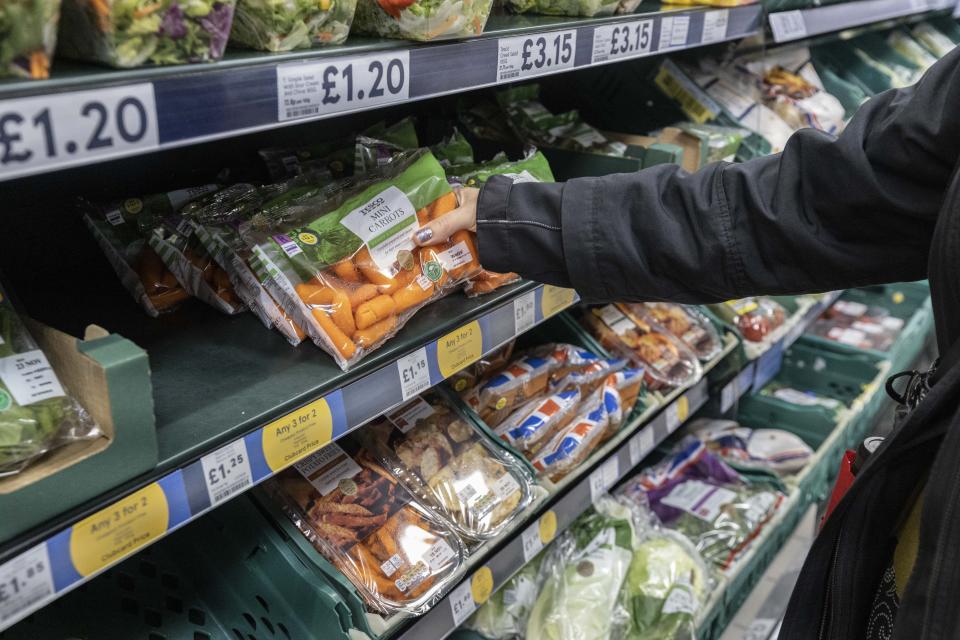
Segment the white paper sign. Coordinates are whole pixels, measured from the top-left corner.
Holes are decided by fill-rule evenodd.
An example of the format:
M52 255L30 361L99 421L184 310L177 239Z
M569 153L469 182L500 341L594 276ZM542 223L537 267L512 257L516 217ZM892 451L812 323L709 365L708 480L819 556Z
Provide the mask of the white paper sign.
M633 436L629 442L629 451L631 466L637 466L643 459L643 458L653 450L655 445L655 435L653 425L646 425L640 432Z
M46 544L43 543L0 566L0 627L7 627L54 598L54 584Z
M674 16L662 18L658 51L662 52L669 49L685 46L689 29L690 16Z
M43 352L40 349L0 358L0 379L18 405L25 406L52 398L63 397L65 393L56 375ZM0 394L0 406L9 402L4 402L4 398Z
M794 10L790 11L777 12L769 14L769 22L775 42L781 42L803 38L807 36L807 32L804 18L801 10Z
M606 461L592 473L589 479L591 495L591 499L595 500L616 483L620 476L619 471L619 461L616 455Z
M654 20L646 19L610 25L600 25L595 28L593 37L592 64L613 60L637 57L652 52Z
M412 353L397 360L398 373L401 385L402 395L404 402L430 388L430 376L426 348L424 347Z
M450 603L453 620L455 626L460 626L476 609L476 603L473 598L471 586L471 580L467 579L449 593L448 599Z
M535 291L531 291L514 300L514 312L515 328L514 335L520 335L535 326L536 322L536 298Z
M530 562L544 547L540 534L539 520L522 531L521 537L524 561L526 563Z
M243 439L231 443L201 458L201 466L203 470L204 479L211 506L215 506L252 485L252 474L245 442Z
M574 67L577 33L575 29L498 39L497 82L503 82L536 76Z
M709 11L704 14L703 30L701 43L704 44L721 41L726 39L729 20L729 10L721 10Z

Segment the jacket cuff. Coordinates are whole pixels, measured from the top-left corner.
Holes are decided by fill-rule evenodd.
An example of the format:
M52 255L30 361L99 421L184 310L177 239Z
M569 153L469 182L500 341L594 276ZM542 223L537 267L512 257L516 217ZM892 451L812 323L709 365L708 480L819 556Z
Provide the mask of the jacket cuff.
M564 186L561 211L563 245L574 249L565 252L566 260L566 269L573 287L585 302L609 302L612 298L608 284L610 273L604 278L599 262L605 245L604 232L611 225L611 221L603 221L599 214L604 211L597 179L591 178L582 178L569 181Z
M507 216L510 192L513 185L512 181L504 176L493 176L482 186L477 205L477 241L481 265L490 271L506 273L519 271L512 251L510 225L498 223L509 220Z

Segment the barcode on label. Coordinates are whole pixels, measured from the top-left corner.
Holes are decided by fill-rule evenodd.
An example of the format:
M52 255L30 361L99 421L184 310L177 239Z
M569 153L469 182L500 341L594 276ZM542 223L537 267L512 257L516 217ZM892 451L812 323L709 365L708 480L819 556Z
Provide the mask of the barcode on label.
M288 118L295 118L319 114L320 109L319 106L306 106L304 107L294 108L287 111Z
M235 494L243 491L251 485L251 483L247 478L243 478L234 485L213 493L212 498L212 502L215 504L220 502L234 495Z
M517 77L520 75L520 70L514 71L506 71L501 74L501 79L509 79Z

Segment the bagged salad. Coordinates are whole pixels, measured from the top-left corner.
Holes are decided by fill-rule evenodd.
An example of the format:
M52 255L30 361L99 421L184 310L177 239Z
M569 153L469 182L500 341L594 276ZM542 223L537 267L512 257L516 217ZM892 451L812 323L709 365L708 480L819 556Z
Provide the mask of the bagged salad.
M414 499L376 459L370 452L347 443L333 443L282 472L267 483L267 492L283 506L295 524L322 554L355 585L371 610L384 614L401 613L420 614L434 604L464 561L465 550L461 541L451 528Z
M447 168L447 177L450 182L469 187L476 187L481 185L494 175L503 175L512 179L514 183L527 182L554 182L554 178L546 158L538 151L531 150L523 160L511 161L499 156L488 162L475 164L455 165ZM484 269L464 286L467 297L473 297L485 294L520 280L519 274L513 273L496 273Z
M774 331L783 325L786 319L786 311L783 306L771 299L763 297L751 297L742 299L728 301L721 304L712 305L711 309L719 316L736 327L745 340L752 342L761 342Z
M15 76L42 79L49 77L49 70L55 47L60 10L60 0L6 0L0 6L0 77Z
M628 358L638 366L643 367L649 384L656 387L679 387L695 383L702 375L702 369L696 354L680 340L666 330L633 314L626 305L607 305L589 310L582 315L582 322L600 342L604 348Z
M630 623L629 612L621 605L620 594L633 557L633 551L638 542L632 512L629 506L604 494L594 501L594 506L574 522L571 526L552 546L543 561L544 582L530 615L525 634L527 638L558 640L606 640L620 636Z
M0 477L16 474L48 451L73 442L99 438L102 434L100 428L78 402L68 396L48 361L22 322L5 291L0 285Z
M795 434L779 429L750 429L730 420L716 420L701 418L690 424L690 433L707 445L708 449L727 462L740 467L770 471L778 475L790 475L803 469L807 464L814 453L810 446Z
M687 438L680 443L672 454L657 464L644 470L620 486L616 493L636 502L648 504L664 525L685 535L693 542L703 557L722 569L728 569L777 510L784 497L779 491L763 483L749 483L709 450L703 442L694 438Z
M175 215L190 202L217 189L214 184L203 187L179 190L99 204L81 200L80 207L84 221L124 286L151 317L171 311L191 296L153 248L149 246L147 238L163 219Z
M416 247L412 236L420 226L457 208L457 196L447 183L442 168L427 150L405 154L363 179L347 185L336 185L316 197L297 200L287 211L271 219L283 222L252 227L242 235L265 270L264 282L271 295L316 344L331 354L344 371L391 337L419 308L451 291L480 270L474 235L466 231L457 232L448 242L430 247Z
M609 15L616 13L630 13L640 4L640 0L506 0L505 6L509 9L518 13L532 13L563 16L580 16L585 17Z
M356 0L238 0L236 7L230 39L232 43L255 49L271 51L286 51L322 45L332 45L344 43L348 35L356 6Z
M381 464L423 505L433 510L437 516L448 522L459 535L471 540L485 540L497 536L532 500L532 479L524 467L512 456L485 438L478 428L459 412L440 393L427 393L405 404L365 428L363 437L368 449L374 452Z
M182 3L174 0L63 0L58 52L66 57L99 62L118 67L137 67L146 64L177 64L216 61L222 57L230 33L234 10L234 0L191 0Z
M359 33L384 37L421 41L469 37L481 34L491 11L494 0L359 0L356 12L355 30Z
M550 551L540 553L529 562L523 565L520 570L488 599L468 620L464 625L468 629L475 631L488 640L514 640L524 637L529 615L537 599L544 576L541 570L542 560Z
M295 347L306 337L302 329L285 312L270 294L257 274L264 269L254 269L248 261L253 257L241 238L241 229L258 215L269 216L276 198L297 184L297 179L283 184L258 187L248 184L237 184L220 191L204 201L190 204L184 210L184 217L190 221L196 237L212 258L227 274L236 294L267 328L276 328Z
M722 351L723 343L719 333L710 320L700 311L695 306L656 302L654 303L632 304L623 305L633 314L665 329L694 351L699 359L704 362L710 361Z

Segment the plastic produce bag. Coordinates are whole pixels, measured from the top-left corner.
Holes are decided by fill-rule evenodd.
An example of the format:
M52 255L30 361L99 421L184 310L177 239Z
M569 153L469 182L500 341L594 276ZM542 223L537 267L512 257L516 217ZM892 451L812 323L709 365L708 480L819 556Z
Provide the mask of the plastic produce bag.
M956 45L956 43L929 23L921 22L911 28L910 32L912 36L937 58L941 58L949 53Z
M587 400L576 407L579 411L574 419L540 450L539 454L533 458L532 462L539 475L549 477L551 481L557 482L578 465L602 442L602 437L608 428L612 412L619 415L621 411L619 395L611 384L594 392Z
M810 446L794 434L780 429L753 429L741 426L737 422L728 420L696 419L690 426L690 433L706 444L708 448L726 461L741 467L765 470L780 475L790 475L803 469L807 464L814 453Z
M579 518L554 544L543 561L544 582L530 615L526 631L526 638L545 640L607 640L620 634L629 623L629 614L621 605L619 595L630 565L637 540L631 509L608 496L602 496L594 502L594 507Z
M644 470L619 487L617 493L633 501L648 503L664 525L682 533L692 540L703 557L723 570L730 567L738 556L771 517L784 499L780 492L763 484L749 484L717 456L711 453L703 442L687 437L672 454L657 464Z
M518 13L533 13L549 15L570 16L581 16L585 17L611 15L618 11L621 6L621 0L506 0L505 7ZM637 6L640 2L631 2L627 4L623 4L624 8L621 12L626 12Z
M568 390L532 400L515 411L494 429L495 433L512 446L529 457L540 449L555 434L561 431L576 416L582 397L578 389Z
M42 79L49 77L49 70L55 47L60 9L60 0L6 0L0 7L0 77L15 76Z
M445 168L458 165L471 164L475 161L473 148L470 143L455 126L450 135L437 144L430 147L431 151L440 163Z
M750 298L728 301L711 307L718 315L735 326L746 341L761 342L771 333L784 324L786 317L786 311L780 304L769 298Z
M418 249L412 236L421 225L456 208L458 198L446 182L442 168L428 151L416 151L396 160L366 178L292 204L282 223L253 228L243 235L268 273L264 280L269 292L316 344L331 354L344 371L385 342L422 306L443 296L480 270L474 236L468 231L457 232L447 243Z
M362 437L368 449L376 453L380 462L421 504L434 510L437 516L448 522L461 536L471 540L485 540L497 536L532 500L532 477L516 459L488 440L473 424L438 393L428 393L405 404L365 428Z
M695 353L682 342L664 329L629 314L629 309L620 305L608 305L586 311L582 317L584 325L594 334L605 348L622 355L643 368L650 384L656 387L679 387L695 383L702 375L702 369Z
M846 405L838 399L823 396L812 391L799 389L785 385L775 380L761 389L760 394L780 400L797 406L820 406L833 413L837 420L846 409Z
M268 483L267 490L285 507L295 524L327 559L351 580L372 610L383 613L422 613L437 600L464 561L465 550L460 539L446 523L432 517L430 511L421 505L378 463L370 452L344 444L333 443L284 471Z
M48 451L73 442L98 438L103 433L86 411L73 399L68 396L44 354L28 332L2 287L0 285L0 477L16 474Z
M236 9L230 39L231 43L255 49L271 51L286 51L316 46L341 44L346 40L352 23L356 6L356 0L237 0Z
M214 190L215 186L179 190L101 204L95 204L81 199L80 207L85 222L124 286L151 317L173 310L190 296L157 253L148 246L147 239L150 233L163 219L174 215L192 201Z
M230 33L235 4L233 0L191 0L182 4L177 0L64 0L62 6L62 21L59 37L58 53L67 57L100 62L117 67L137 67L146 64L175 64L216 61L222 57Z
M477 382L490 372L502 369L509 363L515 346L515 340L510 340L505 344L466 368L449 377L447 383L457 394L462 394L475 386Z
M887 351L891 348L900 334L905 324L904 320L890 314L887 309L877 306L871 307L859 302L841 299L837 301L818 318L808 331L813 334L860 349Z
M678 338L686 345L693 350L701 361L707 362L719 355L723 348L723 343L719 333L710 320L694 306L659 302L657 303L631 304L625 305L630 311L648 321L660 326Z
M469 37L481 34L491 11L493 0L358 0L355 28L358 33L411 40L422 41Z
M524 566L508 581L489 598L468 620L464 626L478 633L488 640L515 640L523 637L529 615L537 599L543 578L541 570L542 560L548 552L542 552Z
M291 181L287 184L259 188L249 184L237 184L221 191L202 203L192 203L185 208L184 215L193 226L196 237L210 255L227 274L235 292L248 308L269 328L274 327L295 347L306 337L303 331L283 310L271 296L248 262L251 256L241 237L240 228L249 224L254 215L269 215L270 207L263 208L272 195L278 195L296 183Z

